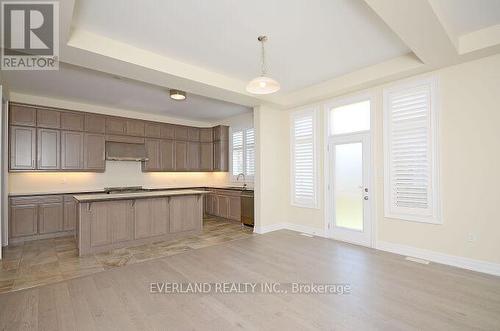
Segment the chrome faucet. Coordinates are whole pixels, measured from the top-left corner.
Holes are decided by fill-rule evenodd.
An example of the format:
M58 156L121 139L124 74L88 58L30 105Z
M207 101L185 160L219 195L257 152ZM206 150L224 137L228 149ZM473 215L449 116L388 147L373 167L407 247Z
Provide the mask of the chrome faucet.
M247 186L246 182L246 178L244 173L239 173L236 178L236 180L238 183L241 175L243 178L243 187L245 190Z

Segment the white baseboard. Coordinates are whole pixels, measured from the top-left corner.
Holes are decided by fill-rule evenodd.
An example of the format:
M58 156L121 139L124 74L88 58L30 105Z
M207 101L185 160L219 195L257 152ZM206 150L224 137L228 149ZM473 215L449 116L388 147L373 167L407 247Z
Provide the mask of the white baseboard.
M376 249L393 253L404 256L412 257L469 270L480 272L497 276L500 276L500 264L468 258L446 254L437 252L404 245L381 241L377 241L376 245ZM325 231L320 229L306 226L289 223L280 223L262 227L256 227L253 232L261 234L285 229L321 237L327 237Z
M404 245L381 241L377 241L377 249L405 256L413 257L456 267L493 275L500 276L500 264L457 256L437 252L413 247Z
M287 229L292 231L304 233L316 236L322 237L326 237L324 230L319 229L317 228L300 225L289 223L281 223L260 227L253 228L255 233L262 234L279 230Z

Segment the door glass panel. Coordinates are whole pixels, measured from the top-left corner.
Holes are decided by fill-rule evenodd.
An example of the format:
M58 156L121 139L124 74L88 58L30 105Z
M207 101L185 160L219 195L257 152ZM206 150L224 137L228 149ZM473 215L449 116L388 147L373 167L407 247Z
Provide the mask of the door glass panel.
M350 133L368 130L370 130L370 100L355 103L331 109L330 124L330 131L332 135Z
M336 226L354 230L363 230L363 194L362 190L363 180L362 142L355 143L339 144L335 146L335 168L334 172L335 178L334 192L335 206L335 216Z

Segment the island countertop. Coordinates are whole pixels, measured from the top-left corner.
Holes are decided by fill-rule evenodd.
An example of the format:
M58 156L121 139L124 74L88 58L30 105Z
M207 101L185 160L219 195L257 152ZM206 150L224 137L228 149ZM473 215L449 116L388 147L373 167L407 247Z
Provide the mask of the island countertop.
M108 194L104 193L90 194L74 195L73 198L82 203L89 202L119 200L138 199L147 198L162 197L173 196L192 195L205 194L210 193L202 190L184 189L179 190L169 190L147 191L140 192L122 193L118 193Z

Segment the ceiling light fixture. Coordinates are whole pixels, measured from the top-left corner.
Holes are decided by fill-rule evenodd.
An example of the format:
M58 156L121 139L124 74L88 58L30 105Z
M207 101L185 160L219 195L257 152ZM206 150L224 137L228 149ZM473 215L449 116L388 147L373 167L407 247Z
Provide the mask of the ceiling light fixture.
M185 100L186 98L186 92L178 90L172 89L170 91L170 97L175 100L180 101Z
M258 77L250 81L245 89L250 93L255 94L270 94L275 92L280 89L280 84L275 80L271 78L266 76L267 70L265 59L265 52L264 43L268 40L267 36L259 36L258 40L261 44L261 76Z

